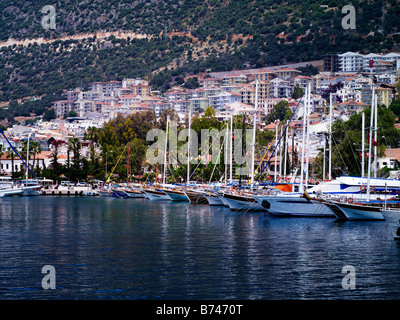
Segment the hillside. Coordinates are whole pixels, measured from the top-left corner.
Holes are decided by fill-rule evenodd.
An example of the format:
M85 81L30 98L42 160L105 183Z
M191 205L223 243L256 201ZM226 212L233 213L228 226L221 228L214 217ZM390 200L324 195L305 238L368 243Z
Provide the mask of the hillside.
M0 25L0 100L4 101L29 96L40 96L79 86L84 86L93 81L120 80L126 77L147 77L155 87L165 91L172 83L183 83L185 76L209 71L213 72L247 68L256 68L274 65L321 59L325 53L350 51L373 52L395 51L399 49L400 37L400 26L397 21L400 11L396 0L384 1L352 1L356 11L356 30L344 30L340 24L344 15L340 9L349 3L343 0L293 0L287 1L273 0L207 0L172 0L150 1L115 0L108 1L94 0L59 0L54 3L56 11L56 30L44 29L41 24L42 15L41 8L49 3L43 0L5 0L0 2L2 21Z

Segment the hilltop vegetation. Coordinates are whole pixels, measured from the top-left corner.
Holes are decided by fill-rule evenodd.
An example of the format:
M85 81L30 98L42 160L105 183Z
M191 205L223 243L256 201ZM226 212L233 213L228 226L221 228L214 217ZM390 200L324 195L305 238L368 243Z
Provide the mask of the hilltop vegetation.
M5 101L28 96L38 96L59 93L63 89L87 86L92 81L121 80L125 77L140 77L149 79L155 88L165 90L175 83L181 84L185 76L201 72L253 68L296 62L320 59L328 52L343 52L347 51L378 52L397 49L400 42L400 27L397 20L400 15L400 7L395 0L362 1L358 0L351 2L356 9L356 30L343 30L341 23L344 15L340 9L349 3L343 0L292 0L288 1L272 0L235 0L227 1L207 0L165 0L153 2L147 1L117 0L106 1L94 0L60 0L53 3L56 10L56 30L44 29L41 24L43 6L48 5L47 1L6 0L0 2L2 21L0 28L0 40L15 39L19 40L36 38L57 39L61 37L104 31L128 31L146 35L147 39L119 39L115 37L100 40L89 35L85 40L56 40L52 43L21 45L2 47L0 51L0 75L1 79L0 100Z

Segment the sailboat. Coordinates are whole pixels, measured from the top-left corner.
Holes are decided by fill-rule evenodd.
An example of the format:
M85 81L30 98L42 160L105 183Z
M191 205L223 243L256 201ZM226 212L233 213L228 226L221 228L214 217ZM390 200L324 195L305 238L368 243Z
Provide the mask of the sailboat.
M208 202L207 198L203 195L201 191L191 190L185 190L184 192L185 194L188 198L191 204L200 204L204 205L209 203Z
M400 209L395 210L386 208L385 209L381 209L381 213L388 225L393 236L395 240L400 240Z
M256 195L253 191L254 185L254 175L253 171L254 169L255 147L256 119L257 121L258 95L258 80L256 81L255 104L253 122L252 152L251 175L251 191L245 192L241 191L241 183L239 183L239 187L237 191L232 188L230 192L223 192L219 197L220 201L226 206L228 206L233 211L265 211L265 209L252 197ZM243 117L242 139L244 139L245 123L245 117ZM243 140L242 142L242 154L243 152ZM232 153L232 150L229 151Z
M160 188L157 187L158 171L158 147L157 149L157 153L156 174L155 187L149 187L141 189L149 200L156 200L171 201L171 199L169 195L164 191L162 187ZM168 127L165 139L165 151L164 158L165 156L164 168L163 181L163 185L165 185L165 179L166 155L167 145ZM167 127L168 125L168 118L167 120Z
M183 190L174 189L170 188L163 188L162 191L166 193L172 201L190 201L188 197Z
M8 143L13 151L14 151L26 167L26 182L19 187L12 185L8 187L0 189L0 197L16 195L27 195L25 196L34 195L39 195L38 190L40 190L42 186L32 180L29 184L28 181L28 171L37 179L36 175L32 172L28 165L23 159L19 153L17 152L3 132L0 128L0 132ZM29 159L29 136L28 139L28 152L27 159Z
M309 131L309 106L311 99L310 95L311 89L310 85L306 88L303 112L302 159L301 163L300 184L298 190L292 187L292 191L285 192L277 190L271 195L258 195L253 198L266 209L268 213L275 216L296 217L335 217L334 212L325 203L311 199L308 195L308 153L306 153ZM306 173L305 183L304 181L304 173ZM306 159L306 163L304 165L304 159Z
M371 156L368 156L368 176L366 189L367 193L367 201L359 201L355 202L353 198L346 199L346 201L328 200L331 204L336 206L341 211L336 211L336 216L349 220L384 220L381 210L385 204L391 207L400 207L400 202L395 201L391 202L386 202L386 189L385 192L385 201L382 200L371 202ZM372 144L372 132L375 131L375 136L376 138L377 122L377 103L375 95L375 86L372 87L371 112L369 142L369 155L371 155ZM375 149L375 162L377 154Z
M41 190L42 186L42 185L38 183L33 180L29 180L29 170L27 169L26 171L26 180L21 182L22 186L22 191L21 195L26 196L38 196L40 195L39 191ZM27 152L27 167L28 169L29 165L29 146L30 138L28 135Z

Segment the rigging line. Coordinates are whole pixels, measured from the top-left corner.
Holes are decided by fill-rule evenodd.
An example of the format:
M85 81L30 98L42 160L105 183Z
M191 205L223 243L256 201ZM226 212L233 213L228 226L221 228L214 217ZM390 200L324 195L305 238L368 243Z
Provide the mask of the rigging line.
M188 184L190 180L190 179L198 168L201 163L202 165L202 160L203 162L202 158L198 163L195 169L194 169L192 173L189 177L189 179ZM218 139L216 138L220 138L219 133L212 142L207 151L207 155L213 145L213 143ZM226 124L222 127L224 128L226 125Z
M218 158L219 159L221 154L222 148L224 148L227 141L227 135L225 135L223 144L220 149L219 151ZM215 163L213 170L210 177L209 183L211 183L212 177L214 173L217 163Z
M123 151L118 159L117 163L116 164L109 175L108 180L107 178L106 182L107 184L110 180L111 176L119 163L122 157L125 152L125 151L129 144L127 144L124 149Z
M280 143L280 142L282 138L286 133L286 131L291 121L297 110L299 105L303 98L303 96L302 96L299 101L294 111L285 127L284 131L283 131L281 136L280 137L278 142L272 152L266 164L262 169L262 170L256 180L257 181L261 176L263 172L269 163L277 148ZM305 106L304 107L305 109Z
M3 130L0 129L0 131L3 136L8 143L12 149L17 155L29 171L30 172L31 172L33 176L37 179L38 179L37 176L36 176L25 162L23 159L15 149L12 145L8 139L5 135L3 131Z
M344 142L347 139L349 143L350 149L354 158L357 168L358 170L359 168L361 172L361 166L357 160L357 158L355 154L352 146L352 142L350 140L349 135L348 135L343 121L342 124L342 125L345 137ZM354 131L352 130L355 126L356 124L354 124L352 129L350 131Z
M339 149L337 148L336 149L344 165L346 164ZM335 138L332 136L332 140L336 147L337 147L337 145Z

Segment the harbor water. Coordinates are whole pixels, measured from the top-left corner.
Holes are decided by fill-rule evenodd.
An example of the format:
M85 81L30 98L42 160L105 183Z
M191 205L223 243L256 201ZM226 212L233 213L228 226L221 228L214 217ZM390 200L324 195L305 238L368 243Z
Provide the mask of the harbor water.
M41 196L37 197L5 197L0 200L0 275L0 300L75 299L81 300L92 299L160 300L164 299L199 300L203 299L230 300L342 299L349 300L358 299L391 300L400 298L400 244L394 240L385 221L341 222L333 218L276 218L260 212L247 213L233 212L228 208L141 199L119 199L113 198ZM54 266L55 289L44 289L42 281L46 274L41 272L44 266ZM342 284L348 273L342 271L347 265L354 268L353 287L347 288Z

